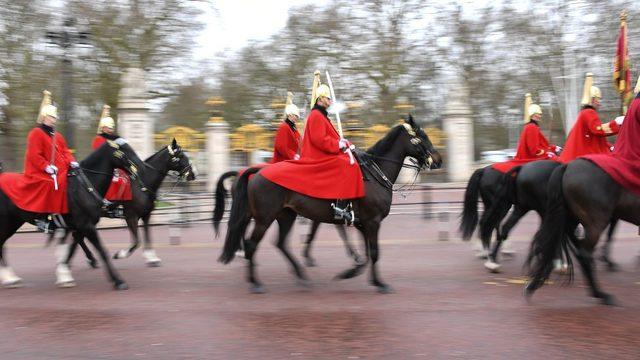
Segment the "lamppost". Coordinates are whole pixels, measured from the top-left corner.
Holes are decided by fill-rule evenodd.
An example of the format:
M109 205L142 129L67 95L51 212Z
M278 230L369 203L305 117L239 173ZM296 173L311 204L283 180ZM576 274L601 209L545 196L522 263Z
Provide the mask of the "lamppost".
M73 46L78 45L89 45L89 41L90 33L86 31L79 31L75 28L76 22L75 18L69 17L64 20L63 27L58 31L49 31L45 34L50 44L59 46L62 50L62 89L63 87L62 100L63 103L61 121L64 124L63 129L63 134L67 142L70 149L74 152L75 146L74 128L70 124L73 118L73 101L72 78L72 64L70 51Z

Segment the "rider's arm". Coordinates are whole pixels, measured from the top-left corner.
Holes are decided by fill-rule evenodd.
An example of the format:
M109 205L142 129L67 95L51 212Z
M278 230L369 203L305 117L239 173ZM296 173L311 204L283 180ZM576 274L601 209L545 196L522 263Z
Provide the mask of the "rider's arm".
M534 125L532 126L525 126L524 131L524 136L525 144L528 150L529 154L533 154L536 156L540 156L544 154L548 151L545 147L541 146L541 141L540 140L543 136L538 127Z
M56 134L56 136L59 136L59 140L61 145L60 148L60 152L64 158L65 162L65 163L69 164L72 162L76 162L75 158L68 147L68 146L64 138L60 135Z
M287 159L290 160L294 158L296 151L291 149L292 135L290 135L286 128L282 127L278 131L275 143L276 151Z
M606 123L601 123L600 119L595 111L589 113L586 119L589 132L594 136L604 137L614 135L618 133L620 128L618 124L614 120L610 122Z

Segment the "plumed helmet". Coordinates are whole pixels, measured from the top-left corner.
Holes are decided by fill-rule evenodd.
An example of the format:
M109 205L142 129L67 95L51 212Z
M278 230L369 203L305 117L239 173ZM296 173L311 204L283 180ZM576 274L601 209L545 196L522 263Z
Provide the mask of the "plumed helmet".
M45 89L43 92L43 100L42 100L39 112L37 119L37 123L42 123L43 119L47 116L55 117L57 120L58 116L57 108L52 104L51 93Z
M312 87L311 102L311 108L314 107L319 97L324 97L331 98L330 90L327 85L321 83L320 73L319 69L314 72L314 78Z
M285 110L285 116L292 115L296 115L294 116L300 117L300 115L299 108L294 104L293 103L293 93L289 92L288 91L287 96Z
M102 133L102 128L105 127L112 129L115 129L115 123L114 119L110 116L110 106L105 104L103 107L102 113L100 119L98 126L97 132L98 134Z
M599 88L593 85L593 73L587 73L586 76L583 89L583 94L581 102L582 105L593 105L593 98L601 99L601 92Z

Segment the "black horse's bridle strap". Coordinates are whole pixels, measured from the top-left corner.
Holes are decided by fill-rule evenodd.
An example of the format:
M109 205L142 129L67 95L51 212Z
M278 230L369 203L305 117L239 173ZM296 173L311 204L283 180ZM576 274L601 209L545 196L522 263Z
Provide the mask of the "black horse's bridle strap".
M95 188L91 182L85 174L82 168L77 168L79 169L74 169L69 173L70 175L75 174L86 189L94 198L98 202L101 204L104 204L104 197L99 196ZM90 172L98 173L102 174L111 175L113 174L108 174L90 170Z

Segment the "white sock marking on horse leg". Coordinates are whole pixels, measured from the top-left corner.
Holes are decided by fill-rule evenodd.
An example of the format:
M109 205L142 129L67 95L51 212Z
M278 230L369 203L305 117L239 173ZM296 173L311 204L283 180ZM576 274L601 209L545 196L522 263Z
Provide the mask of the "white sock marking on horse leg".
M143 251L143 255L146 261L146 263L159 263L162 261L161 260L159 257L158 258L154 249L147 249Z
M58 264L65 262L67 260L69 252L69 248L70 248L69 244L58 244L56 247L55 253L56 259Z
M129 251L126 249L122 249L117 252L116 257L117 259L121 259L128 258L130 255Z
M22 279L15 274L11 267L0 267L0 282L1 280L3 286L13 285L22 281Z
M68 266L60 262L56 268L56 285L63 287L70 287L75 286L75 281Z

